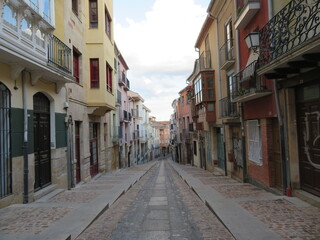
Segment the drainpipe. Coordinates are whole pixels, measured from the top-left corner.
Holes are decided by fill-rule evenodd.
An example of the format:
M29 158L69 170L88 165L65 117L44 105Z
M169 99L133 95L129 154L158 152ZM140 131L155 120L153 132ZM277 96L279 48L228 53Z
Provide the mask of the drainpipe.
M281 153L282 173L283 193L285 195L291 196L291 190L288 185L287 176L287 163L286 158L287 160L286 147L286 141L285 136L284 123L281 112L280 107L279 95L277 86L275 78L273 81L275 97L276 102L276 106L278 118L280 135L280 143Z
M240 117L241 135L241 141L242 147L241 145L242 150L242 154L243 168L243 182L246 182L247 180L247 170L246 153L246 145L245 130L244 126L243 109L243 103L240 103L239 109Z
M71 187L73 188L75 186L74 181L74 156L73 158L74 154L74 143L73 139L74 141L73 126L73 122L72 117L73 116L69 115L70 121L71 123L70 130L71 134L70 132L71 143L70 150L71 157L70 155L71 170L70 168L71 172Z
M24 204L28 203L28 172L29 174L28 165L28 122L27 103L26 83L26 72L24 69L22 72L22 82L23 100L24 120L24 134L23 149L24 169L24 183L23 202Z

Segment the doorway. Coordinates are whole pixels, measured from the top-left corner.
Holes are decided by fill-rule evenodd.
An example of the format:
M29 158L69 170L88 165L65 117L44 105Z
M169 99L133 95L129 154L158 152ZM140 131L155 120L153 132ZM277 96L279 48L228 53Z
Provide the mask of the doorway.
M42 93L36 93L33 98L33 107L34 111L33 115L34 135L34 146L35 168L35 177L34 190L37 191L51 184L51 160L50 137L50 102L48 98Z

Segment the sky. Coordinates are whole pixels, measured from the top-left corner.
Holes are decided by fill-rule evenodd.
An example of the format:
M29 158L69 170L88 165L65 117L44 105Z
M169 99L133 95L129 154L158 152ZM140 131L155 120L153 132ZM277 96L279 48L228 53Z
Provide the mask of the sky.
M127 75L130 82L130 90L138 92L144 99L144 105L148 107L151 111L150 115L155 116L157 121L161 121L170 120L170 116L173 112L172 104L173 100L179 97L179 91L183 89L186 85L186 79L192 74L195 59L198 58L198 54L195 50L194 46L203 23L207 14L206 11L211 0L113 0L114 8L114 29L115 41L129 68Z

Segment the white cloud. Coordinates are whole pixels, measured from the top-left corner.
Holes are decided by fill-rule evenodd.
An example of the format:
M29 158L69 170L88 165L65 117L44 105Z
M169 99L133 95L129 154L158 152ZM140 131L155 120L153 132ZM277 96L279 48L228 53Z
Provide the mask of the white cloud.
M156 116L158 120L168 120L172 112L171 103L178 96L178 92L185 86L185 80L192 73L194 61L198 54L194 50L194 45L206 15L206 9L194 3L194 0L156 0L151 11L147 12L143 21L136 21L133 19L127 19L127 26L123 26L119 24L115 24L115 39L130 68L128 74L132 90L138 91L145 100L146 106L151 109L152 115Z

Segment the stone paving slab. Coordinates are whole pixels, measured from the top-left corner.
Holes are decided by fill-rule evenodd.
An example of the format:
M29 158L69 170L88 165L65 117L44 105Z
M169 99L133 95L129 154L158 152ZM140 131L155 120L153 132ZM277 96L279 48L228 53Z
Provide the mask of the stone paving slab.
M71 234L71 239L74 239L89 226L92 222L134 184L148 171L155 165L154 161L149 163L131 168L124 169L116 172L99 176L94 179L89 183L81 185L69 191L58 191L54 194L50 195L50 197L46 196L36 202L24 205L20 204L12 205L6 208L0 209L0 240L28 240L26 239L41 240L45 239L52 240L62 240L67 239Z
M320 209L312 206L305 202L294 197L289 198L284 196L278 196L265 191L250 184L246 184L232 183L231 178L214 176L212 173L210 178L207 171L205 177L201 177L201 173L206 171L194 167L179 165L171 161L169 161L178 173L198 195L215 213L223 222L236 239L320 239Z

